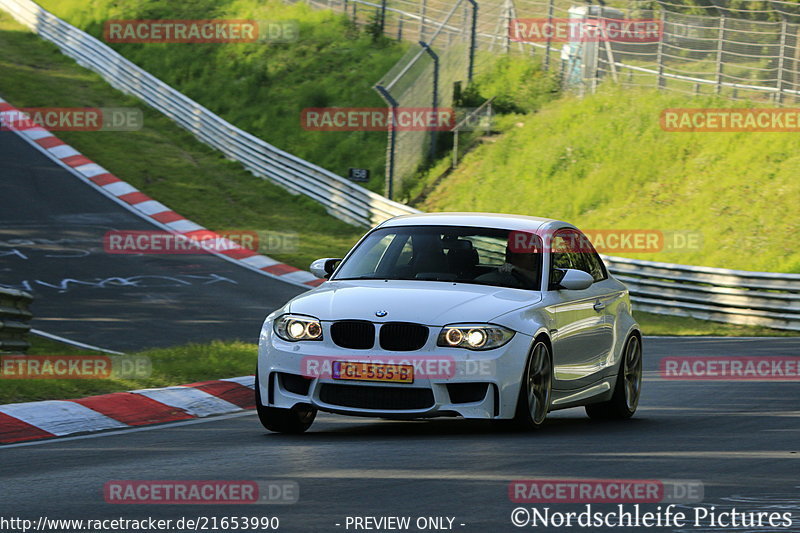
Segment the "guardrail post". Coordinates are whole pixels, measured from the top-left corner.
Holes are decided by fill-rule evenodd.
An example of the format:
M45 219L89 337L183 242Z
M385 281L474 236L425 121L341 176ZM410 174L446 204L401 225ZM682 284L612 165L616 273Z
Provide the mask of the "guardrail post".
M433 60L434 71L433 80L432 110L438 121L438 100L439 78L439 57L433 50L428 43L422 41L418 42ZM431 141L429 151L430 161L435 158L438 133L437 129L435 127L431 132Z
M393 186L395 166L396 130L396 112L399 104L387 90L383 86L377 85L374 88L380 95L391 109L391 119L389 122L389 137L387 147L387 155L385 177L385 195L390 201L393 197Z
M474 63L477 44L476 40L477 36L477 25L479 5L476 0L467 0L472 6L472 15L469 52L468 75L468 82L472 81L474 73Z
M720 94L722 85L723 66L722 61L724 40L725 28L725 15L721 15L720 18L718 33L718 44L716 58L716 94Z

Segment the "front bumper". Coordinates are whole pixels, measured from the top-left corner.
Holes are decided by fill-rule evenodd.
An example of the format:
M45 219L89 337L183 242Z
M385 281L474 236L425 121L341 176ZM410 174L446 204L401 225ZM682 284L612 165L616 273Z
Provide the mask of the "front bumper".
M408 352L393 352L375 348L367 350L344 349L333 344L328 336L324 341L288 342L277 337L272 331L271 322L266 322L259 345L258 379L262 401L267 406L288 409L297 404L309 404L323 411L346 415L404 419L455 416L474 419L505 419L514 417L519 391L520 381L532 341L530 336L518 333L504 346L483 352L435 346L435 335L419 350ZM415 366L414 382L410 384L333 379L329 372L309 372L309 368L319 368L320 362L332 360L408 364Z

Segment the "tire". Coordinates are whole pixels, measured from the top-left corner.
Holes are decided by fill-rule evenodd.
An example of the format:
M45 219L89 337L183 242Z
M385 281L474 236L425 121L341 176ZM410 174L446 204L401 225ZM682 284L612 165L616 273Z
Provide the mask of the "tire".
M587 405L585 409L588 416L593 419L630 419L636 411L641 393L642 377L642 350L641 341L637 335L631 335L626 344L621 361L615 389L611 399L605 402Z
M537 340L529 354L521 381L520 391L515 414L512 424L515 428L523 430L532 430L539 429L544 423L549 410L552 392L552 384L553 370L552 357L549 347L545 342Z
M264 406L261 401L258 371L256 371L255 392L256 409L261 423L264 427L270 431L280 433L299 434L305 432L312 424L318 411L313 406L305 404L297 404L290 409L286 409Z

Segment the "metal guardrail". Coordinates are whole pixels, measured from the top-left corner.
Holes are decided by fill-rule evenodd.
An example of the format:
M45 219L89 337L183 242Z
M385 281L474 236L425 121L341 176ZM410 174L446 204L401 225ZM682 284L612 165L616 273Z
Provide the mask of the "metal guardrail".
M34 298L29 293L16 290L0 288L0 351L25 352L30 346L27 336L31 328L29 322L33 315L28 309Z
M227 157L240 163L254 175L271 180L292 192L307 195L325 206L333 216L358 225L372 225L390 217L417 211L352 183L340 176L281 150L258 138L236 127L132 63L95 38L55 16L30 0L0 0L0 6L21 23L60 48L62 52L83 66L98 73L115 88L139 98L192 133L203 142L221 151Z
M670 264L604 256L605 262L615 277L627 285L636 310L659 314L685 316L734 324L763 326L778 329L800 331L800 274L767 273Z
M17 20L56 45L66 54L102 76L115 88L138 97L188 130L201 140L242 164L255 175L269 179L296 193L304 194L323 204L333 216L360 225L372 225L393 216L420 212L411 207L392 201L356 185L335 174L285 152L237 128L130 62L93 37L59 19L30 0L0 0L0 6ZM610 271L628 285L636 309L659 314L686 316L729 323L753 325L800 331L800 274L780 274L688 266L604 256Z

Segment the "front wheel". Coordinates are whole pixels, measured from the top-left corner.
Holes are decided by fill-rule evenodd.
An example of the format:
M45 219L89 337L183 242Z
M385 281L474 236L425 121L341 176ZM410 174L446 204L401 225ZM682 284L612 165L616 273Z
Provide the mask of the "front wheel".
M514 425L521 429L538 429L543 425L550 408L552 385L552 359L549 347L542 341L537 341L530 353L524 372L515 416L513 420Z
M628 419L634 414L637 408L641 391L643 368L641 341L638 336L633 335L628 339L622 358L616 384L612 398L605 402L587 405L585 409L589 417L595 419Z
M312 424L315 419L317 412L316 408L310 405L298 404L289 409L286 409L264 406L261 401L259 381L257 370L255 384L256 408L260 421L265 428L273 432L297 434L305 432Z

